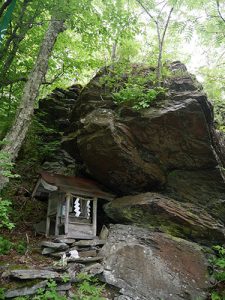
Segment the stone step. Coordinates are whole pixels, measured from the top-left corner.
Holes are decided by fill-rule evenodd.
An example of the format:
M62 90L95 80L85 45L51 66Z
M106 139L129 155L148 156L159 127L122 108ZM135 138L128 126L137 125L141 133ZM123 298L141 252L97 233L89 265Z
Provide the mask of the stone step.
M38 270L39 269L25 269L23 270L11 270L10 272L6 272L2 274L2 276L3 278L8 277L10 277L23 280L42 279L60 279L60 274L56 272L42 269Z
M46 287L48 282L47 280L43 281L42 281L36 284L31 287L26 287L15 289L11 289L5 292L5 298L8 299L16 297L29 296L34 295L38 290Z
M95 239L93 240L80 240L74 243L73 242L73 246L85 247L98 246L102 246L104 245L106 241L104 240Z
M96 257L97 255L97 251L95 250L88 250L86 251L78 251L78 253L81 258L84 257Z
M66 250L70 247L65 243L61 243L57 242L57 243L49 241L44 241L40 243L41 247L49 248L54 249L60 251Z

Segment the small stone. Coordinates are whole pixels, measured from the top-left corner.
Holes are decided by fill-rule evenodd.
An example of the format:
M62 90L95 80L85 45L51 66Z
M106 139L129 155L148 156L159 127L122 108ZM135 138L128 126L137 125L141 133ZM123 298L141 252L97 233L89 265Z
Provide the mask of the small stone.
M106 240L108 238L109 232L108 228L104 225L103 225L99 236L100 240Z
M44 248L42 251L42 255L47 255L53 253L55 253L56 250L52 248Z
M64 255L62 254L65 254L65 251L63 252L54 252L49 255L56 258L60 258Z
M65 243L56 243L48 241L43 241L41 244L42 247L53 248L51 249L62 250L66 250L70 247Z

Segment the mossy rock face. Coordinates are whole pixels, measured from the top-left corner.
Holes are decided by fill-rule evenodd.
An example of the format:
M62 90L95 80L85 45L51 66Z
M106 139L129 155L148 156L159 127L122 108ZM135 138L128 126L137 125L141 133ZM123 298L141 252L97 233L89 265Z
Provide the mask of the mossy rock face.
M209 244L221 243L225 241L224 229L223 225L214 219L201 207L197 207L196 205L188 203L182 203L157 193L146 193L133 196L126 196L121 198L117 198L104 206L105 211L110 218L116 222L127 224L134 224L142 227L162 230L164 232L169 233L175 236L181 237Z

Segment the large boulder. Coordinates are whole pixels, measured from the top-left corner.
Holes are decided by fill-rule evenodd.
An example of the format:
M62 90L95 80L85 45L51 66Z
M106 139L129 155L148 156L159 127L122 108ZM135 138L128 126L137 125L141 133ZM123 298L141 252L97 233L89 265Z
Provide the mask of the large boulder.
M84 163L86 169L92 176L117 194L124 195L141 192L165 190L175 195L177 200L181 200L178 191L171 182L172 174L176 172L192 172L197 179L199 172L208 172L208 174L217 174L214 179L213 186L208 186L204 193L210 194L213 189L213 200L214 205L225 200L224 187L223 171L222 167L225 159L222 142L214 128L212 107L202 89L193 76L188 73L184 65L177 62L170 65L172 75L165 81L164 86L169 89L165 98L154 102L149 108L137 111L128 106L114 104L110 89L101 83L101 78L105 77L102 70L82 91L80 97L74 107L71 117L71 128L68 137L64 138L66 147L75 158ZM195 184L199 184L199 191L208 184L208 179L202 179ZM188 184L188 194L195 194L195 185ZM202 194L195 202L202 201L206 194ZM182 201L188 202L189 198L182 195Z
M180 201L189 202L189 203L198 204L211 214L211 215L225 223L225 184L219 168L214 169L200 170L192 171L194 170L175 170L168 175L167 191L166 192L169 196Z
M175 236L181 237L199 242L213 245L219 243L223 243L225 240L225 231L223 225L209 215L204 209L205 208L189 203L179 202L173 199L158 193L149 193L151 192L131 196L133 195L118 198L105 205L104 209L108 216L115 222L125 224L134 224L146 228L156 228L161 231L169 233Z
M155 300L162 299L173 300L206 299L206 289L210 286L207 268L207 262L200 247L196 244L180 239L175 239L165 234L153 232L133 226L119 225L113 225L110 229L109 239L101 251L101 255L105 255L103 264L104 268L103 275L105 281L109 284L115 286L120 289L120 293L125 297L120 299L138 300Z

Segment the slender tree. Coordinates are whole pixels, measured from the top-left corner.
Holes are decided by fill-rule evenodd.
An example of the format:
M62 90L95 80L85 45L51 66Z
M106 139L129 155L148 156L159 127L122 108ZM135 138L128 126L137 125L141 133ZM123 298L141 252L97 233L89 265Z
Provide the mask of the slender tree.
M7 153L8 158L8 162L13 161L17 156L25 137L33 114L35 101L38 95L39 89L45 76L47 72L48 66L48 61L51 55L54 45L59 34L61 32L64 30L64 20L57 20L54 18L52 18L44 38L34 67L30 74L26 83L24 87L22 99L13 125L7 134L5 138L6 142L1 151L3 153ZM1 178L0 188L4 187L5 183L7 182L7 178L3 176Z
M158 50L157 69L157 74L156 74L159 87L161 85L162 69L162 59L164 47L165 39L168 28L174 7L170 8L169 12L167 16L166 21L163 28L161 30L160 20L162 13L164 7L161 9L156 17L153 16L151 12L143 2L142 0L136 0L144 10L146 13L154 23L156 28L157 33L158 45Z

